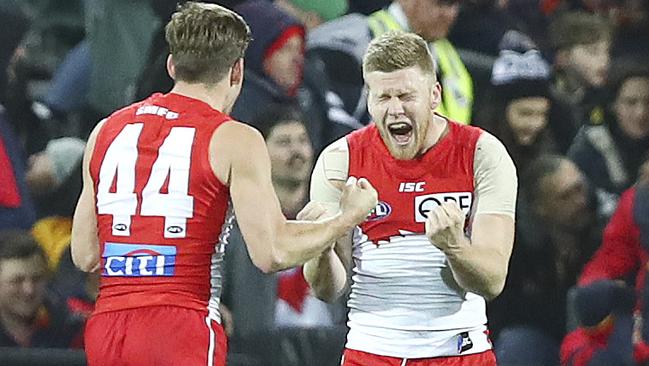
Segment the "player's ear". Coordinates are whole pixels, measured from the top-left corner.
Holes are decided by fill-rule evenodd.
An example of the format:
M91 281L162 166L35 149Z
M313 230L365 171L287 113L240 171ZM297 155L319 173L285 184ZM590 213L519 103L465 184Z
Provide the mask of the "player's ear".
M173 59L173 57L170 53L167 58L166 65L167 70L168 74L171 78L171 79L175 80L175 65Z
M243 82L244 66L244 62L243 58L239 58L234 64L232 67L230 75L230 86L232 86L240 84Z
M442 96L442 88L440 83L434 80L434 84L431 91L431 109L434 110L440 105Z

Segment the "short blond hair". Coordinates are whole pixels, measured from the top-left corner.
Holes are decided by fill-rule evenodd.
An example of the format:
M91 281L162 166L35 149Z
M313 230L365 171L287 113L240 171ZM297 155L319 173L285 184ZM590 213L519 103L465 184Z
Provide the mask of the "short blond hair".
M178 11L174 13L165 28L165 35L175 66L175 79L192 83L216 84L223 78L238 59L242 58L251 39L249 27L240 15L220 5L197 2L188 2L178 7Z
M415 66L417 66L425 73L434 78L436 77L436 66L432 56L428 48L427 42L421 37L413 33L398 31L383 34L371 41L363 58L363 75L374 71L387 72L391 72Z

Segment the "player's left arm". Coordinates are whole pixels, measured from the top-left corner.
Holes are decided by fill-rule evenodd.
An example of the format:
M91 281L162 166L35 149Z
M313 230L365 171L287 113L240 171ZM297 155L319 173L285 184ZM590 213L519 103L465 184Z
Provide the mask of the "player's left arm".
M481 295L487 299L493 299L501 293L504 287L510 257L513 248L517 186L516 169L504 146L493 136L485 132L480 137L476 147L474 167L475 199L472 210L472 221L470 238L464 233L465 215L456 203L448 202L431 211L426 224L426 233L432 243L445 253L456 281L464 289Z
M87 272L93 272L98 270L99 266L100 258L97 227L97 220L95 208L95 195L94 184L89 169L90 163L93 153L96 139L99 132L104 123L103 119L94 129L89 138L85 149L82 166L83 173L83 187L74 213L73 220L71 243L71 253L74 264L80 269Z

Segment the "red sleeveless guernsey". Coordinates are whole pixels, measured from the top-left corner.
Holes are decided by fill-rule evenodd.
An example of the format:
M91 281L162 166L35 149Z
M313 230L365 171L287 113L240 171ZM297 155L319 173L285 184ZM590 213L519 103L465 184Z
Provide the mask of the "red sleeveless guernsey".
M486 333L486 319L485 300L478 295L465 291L455 282L445 255L424 236L427 213L442 202L451 200L457 202L466 215L470 212L474 195L474 159L477 142L482 133L480 129L448 122L448 134L419 158L408 161L393 159L374 124L348 135L349 159L349 176L367 177L378 192L379 204L354 237L352 252L354 264L349 302L347 348L373 354L407 359L456 356L482 352L491 348Z
M94 182L98 231L101 259L101 283L95 313L159 305L176 306L205 311L218 320L218 306L221 288L221 274L224 248L234 219L229 206L229 190L215 176L209 162L209 144L215 130L231 118L201 101L176 94L155 94L147 99L117 111L108 118L98 135L90 164L90 173Z
M392 157L382 140L379 132L374 124L351 133L347 139L349 147L349 175L368 178L379 193L379 204L368 220L360 225L361 230L374 243L387 240L392 236L399 236L403 233L423 233L425 229L425 220L427 212L442 202L450 200L456 201L465 213L469 212L473 198L474 184L474 159L476 143L482 132L479 128L462 125L448 121L448 134L422 156L412 160L398 160Z

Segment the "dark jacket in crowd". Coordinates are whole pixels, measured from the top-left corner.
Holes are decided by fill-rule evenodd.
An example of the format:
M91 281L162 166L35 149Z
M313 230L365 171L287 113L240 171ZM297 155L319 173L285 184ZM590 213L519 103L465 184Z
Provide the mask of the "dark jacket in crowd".
M591 125L586 125L581 128L567 154L585 174L594 187L619 195L636 180L639 168L642 164L649 149L649 138L638 140L631 139L622 132L614 118L609 116L607 124Z
M8 189L17 193L18 201L4 205L0 204L0 230L9 229L30 229L36 218L36 212L25 181L25 156L19 140L13 130L12 126L8 123L6 114L0 105L0 147L5 151L0 151L0 160L9 164L0 163L0 174L2 177L1 181L3 192ZM6 194L3 198L7 198Z

